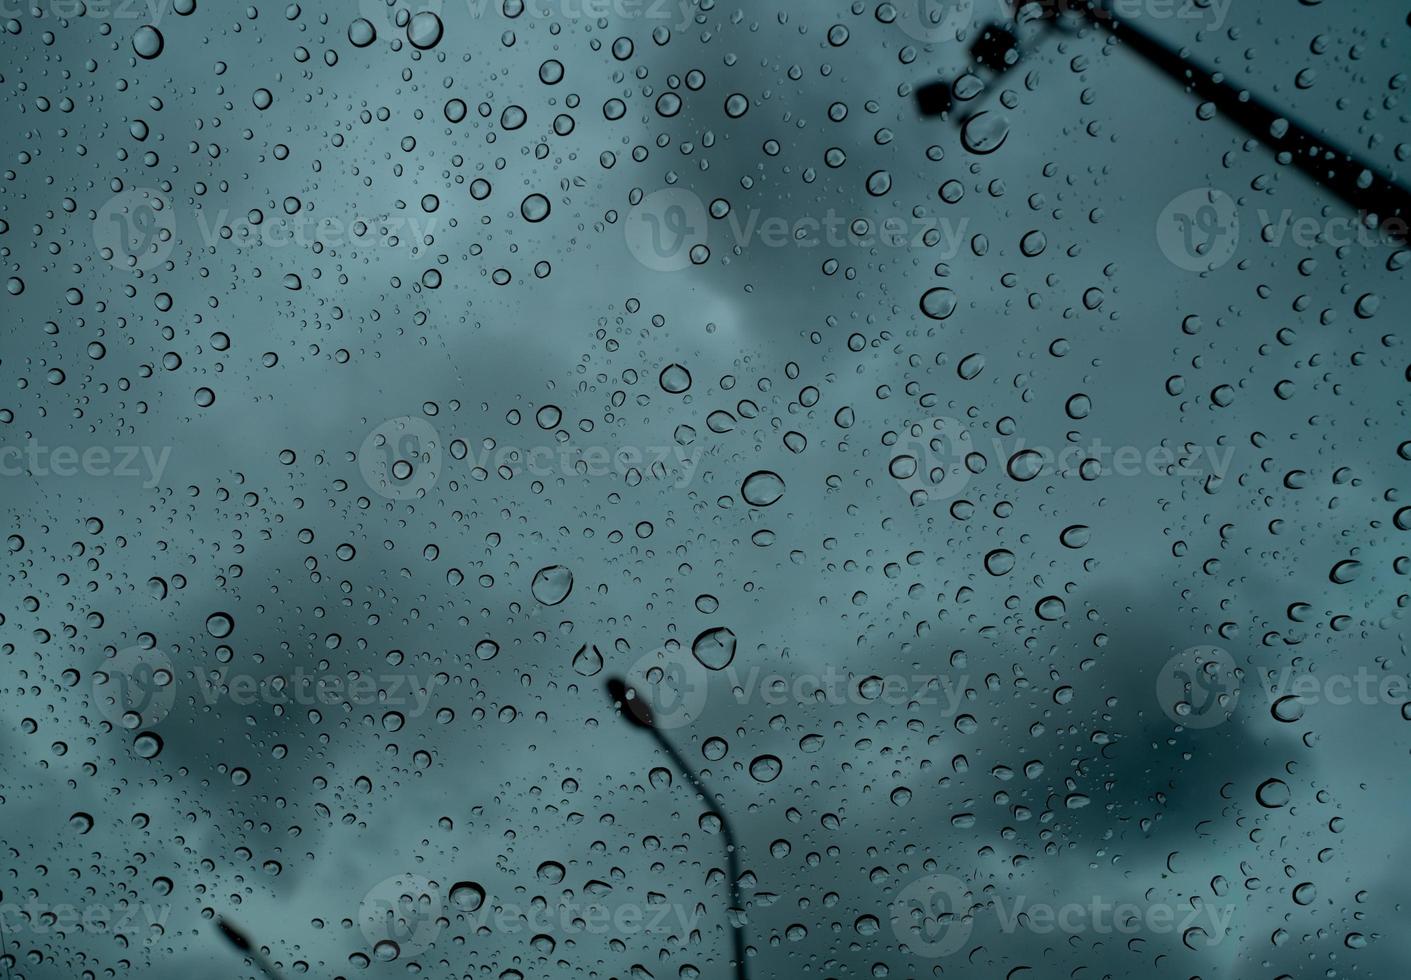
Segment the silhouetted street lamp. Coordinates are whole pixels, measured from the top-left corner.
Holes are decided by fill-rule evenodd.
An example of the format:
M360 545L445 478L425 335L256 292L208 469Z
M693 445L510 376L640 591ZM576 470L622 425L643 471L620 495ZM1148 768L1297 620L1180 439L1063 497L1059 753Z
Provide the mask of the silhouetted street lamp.
M234 947L250 960L271 980L282 980L281 976L270 962L250 940L246 935L222 918L217 917L216 922L217 929Z
M1411 192L1380 174L1375 168L1243 89L1187 59L1176 50L1089 0L1039 0L1017 5L1013 24L1040 22L1045 26L1044 34L1070 29L1063 16L1070 13L1103 31L1199 98L1214 105L1221 115L1277 156L1280 163L1290 164L1362 215L1375 215L1380 225L1404 244L1408 241L1408 225L1411 221ZM1021 56L1019 36L1007 24L993 23L982 29L969 49L974 62L998 77L1018 65ZM953 82L936 81L916 88L917 105L924 115L941 115L953 111L957 101ZM957 119L962 124L973 116L972 112Z
M737 980L747 980L746 947L743 925L740 919L744 913L739 890L738 848L729 820L697 773L656 726L650 707L636 691L619 678L612 678L607 681L607 691L622 717L630 724L651 734L659 746L705 801L711 813L718 819L725 846L731 908L726 914L732 930L733 942L734 974Z

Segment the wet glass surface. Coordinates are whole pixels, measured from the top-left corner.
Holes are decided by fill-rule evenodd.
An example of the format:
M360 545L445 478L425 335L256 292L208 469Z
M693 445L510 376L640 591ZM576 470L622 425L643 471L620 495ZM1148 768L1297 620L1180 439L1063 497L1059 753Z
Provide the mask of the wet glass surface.
M217 3L212 0L0 1L5 148L0 173L0 487L6 522L0 624L0 935L6 979L246 977L621 978L1401 978L1411 957L1402 935L1410 702L1405 633L1411 521L1405 297L1409 12L1396 3L1121 0L1099 13L1079 1L1017 10L1002 0L724 4L711 0L459 0Z

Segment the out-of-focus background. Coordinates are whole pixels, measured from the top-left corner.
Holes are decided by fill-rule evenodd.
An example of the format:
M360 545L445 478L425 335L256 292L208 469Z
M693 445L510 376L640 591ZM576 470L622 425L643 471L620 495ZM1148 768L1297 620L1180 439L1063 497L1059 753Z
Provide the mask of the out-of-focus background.
M1411 685L1403 635L1408 594L1407 252L1122 47L1090 29L1042 38L999 80L971 63L969 43L1009 9L997 0L727 4L706 0L470 0L217 3L207 0L4 0L0 206L0 497L5 513L0 643L0 904L7 977L259 976L215 931L218 916L246 931L283 977L732 977L730 923L744 924L752 977L1402 977L1411 958L1402 930ZM1396 176L1411 156L1405 3L1129 0L1116 13ZM617 717L603 687L622 676L718 797L707 805L647 735ZM942 78L962 97L950 119L921 117L913 89ZM718 808L738 836L742 908L731 908Z

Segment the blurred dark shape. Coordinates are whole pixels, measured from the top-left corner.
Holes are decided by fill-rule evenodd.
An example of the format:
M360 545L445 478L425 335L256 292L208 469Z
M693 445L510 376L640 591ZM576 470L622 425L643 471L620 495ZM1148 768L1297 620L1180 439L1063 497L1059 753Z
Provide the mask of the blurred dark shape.
M1019 28L1041 23L1046 34L1054 30L1070 31L1084 23L1099 28L1202 101L1212 103L1221 115L1276 155L1280 163L1291 165L1356 211L1368 227L1379 227L1403 244L1411 240L1411 192L1379 173L1376 169L1264 101L1189 60L1157 38L1118 18L1106 7L1083 0L1049 0L1021 5L1014 12L1013 27L997 22L982 28L969 50L974 64L997 77L1013 68L1023 55ZM925 116L952 115L955 103L953 84L931 81L914 90L919 110ZM962 124L971 114L964 114L955 120Z
M234 948L255 964L270 980L282 980L276 969L246 935L223 918L218 917L215 922L218 930Z

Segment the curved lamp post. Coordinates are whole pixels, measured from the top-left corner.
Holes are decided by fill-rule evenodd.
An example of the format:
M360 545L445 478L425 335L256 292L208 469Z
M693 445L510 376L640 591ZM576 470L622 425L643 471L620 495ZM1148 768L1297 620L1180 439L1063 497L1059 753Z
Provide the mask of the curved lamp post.
M656 726L649 705L621 679L613 678L608 681L607 690L620 714L631 726L648 731L674 765L712 809L708 811L718 819L725 846L731 908L728 916L732 933L734 977L738 980L748 980L743 924L738 919L743 913L739 883L740 876L738 850L732 826L722 809L713 803L714 797L698 774ZM218 931L235 949L252 962L270 980L282 980L280 974L249 937L223 918L217 918L215 923Z
M739 886L740 879L738 848L730 822L697 772L690 766L655 723L650 707L640 695L620 678L612 678L607 681L607 691L622 718L634 727L647 731L679 771L706 802L709 810L719 821L725 847L731 907L727 914L732 931L733 945L734 977L738 980L747 980L746 947L743 923L739 918L744 915Z

